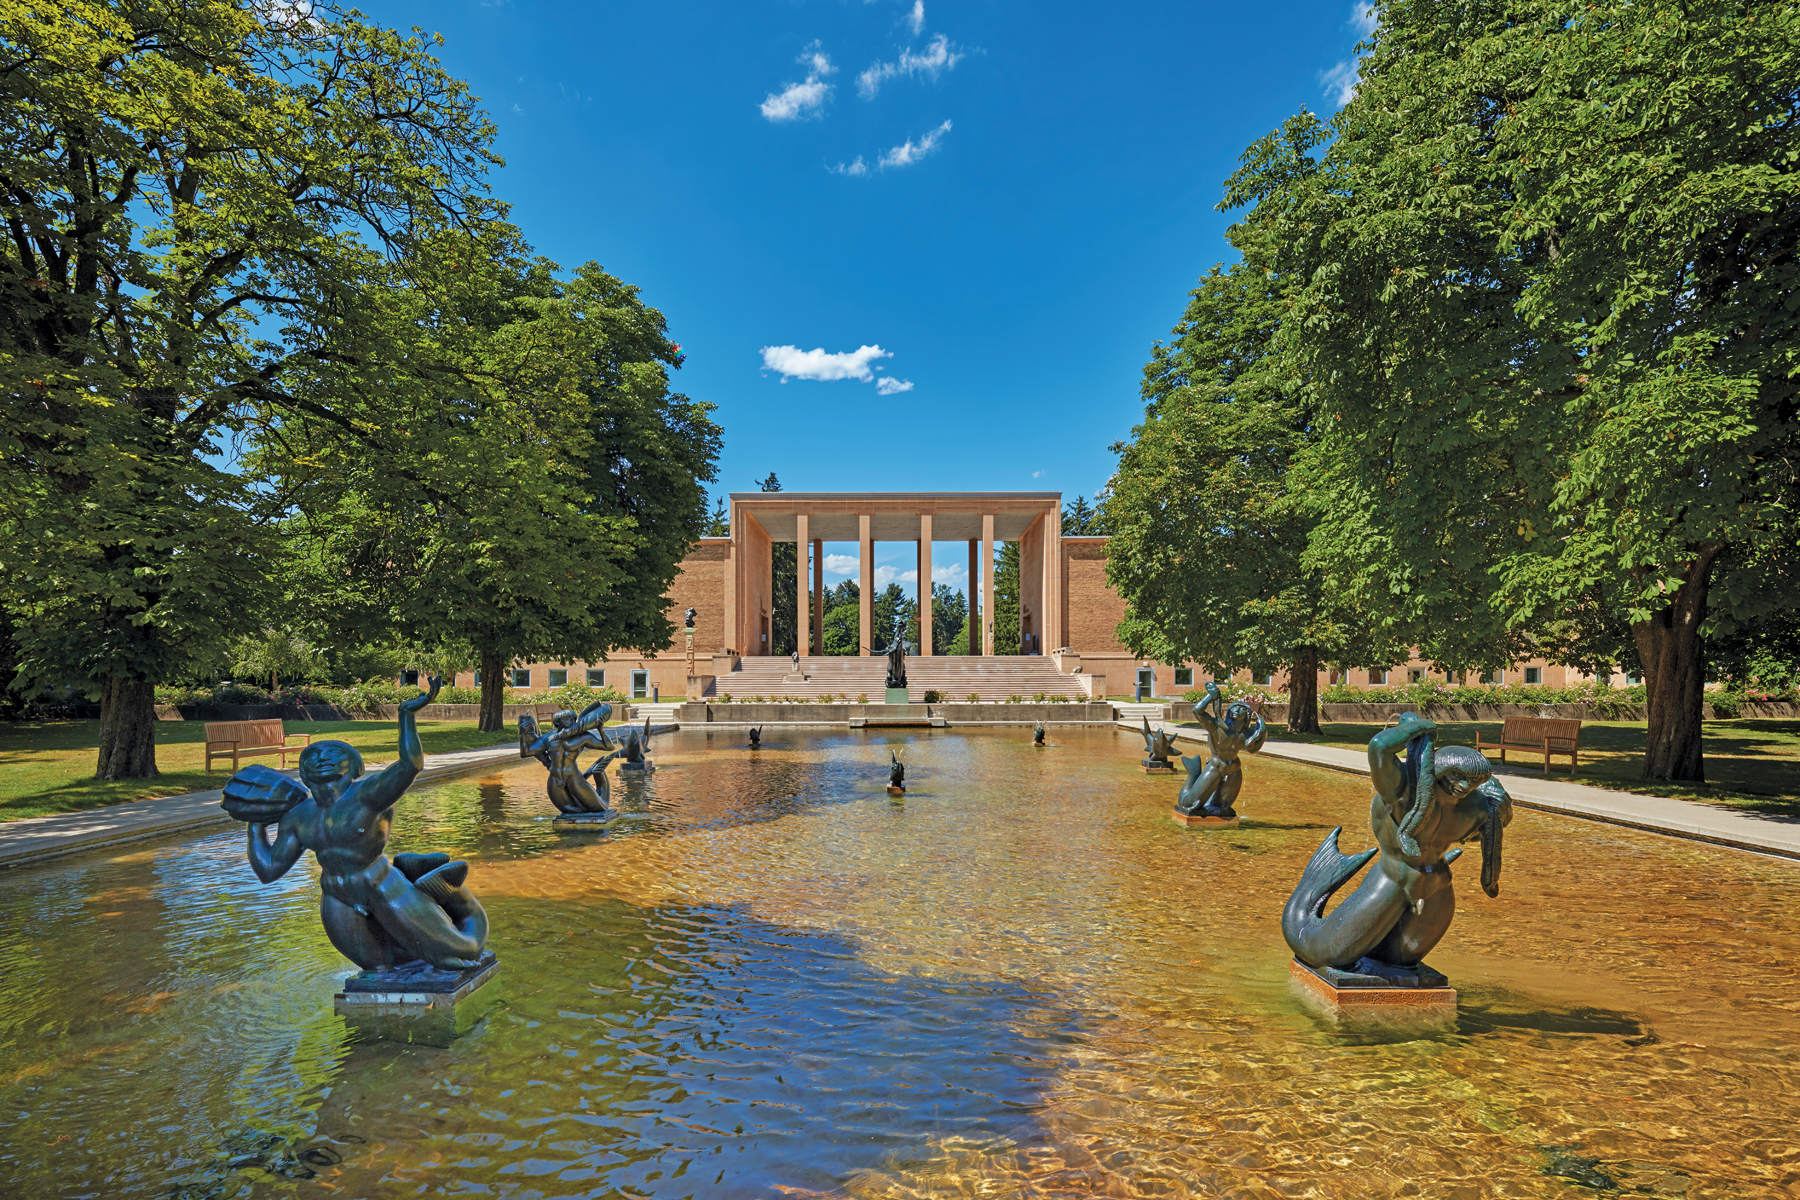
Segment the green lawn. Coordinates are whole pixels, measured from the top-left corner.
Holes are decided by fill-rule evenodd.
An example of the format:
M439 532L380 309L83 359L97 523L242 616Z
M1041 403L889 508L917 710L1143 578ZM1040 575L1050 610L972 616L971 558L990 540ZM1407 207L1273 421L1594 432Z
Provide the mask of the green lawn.
M1573 780L1591 786L1724 804L1785 816L1800 816L1800 721L1789 719L1742 719L1704 723L1705 784L1649 783L1640 778L1647 726L1644 722L1584 722L1581 732L1579 768ZM1270 732L1276 738L1361 749L1382 726L1370 724L1323 723L1323 736L1290 735L1278 724ZM1498 736L1500 722L1447 722L1439 725L1449 743L1472 745L1477 731ZM1510 763L1535 774L1541 773L1541 757L1509 752ZM1550 773L1552 778L1569 779L1567 760L1558 758Z
M0 722L0 821L81 809L220 787L229 774L229 765L216 763L213 774L204 773L204 722L195 721L161 721L156 724L158 778L104 783L93 778L97 752L98 721L92 720ZM393 761L397 754L398 723L377 721L334 722L288 721L286 731L350 742L371 762ZM480 732L473 722L421 721L418 725L427 755L502 744L515 734ZM280 759L267 755L250 761L276 766Z

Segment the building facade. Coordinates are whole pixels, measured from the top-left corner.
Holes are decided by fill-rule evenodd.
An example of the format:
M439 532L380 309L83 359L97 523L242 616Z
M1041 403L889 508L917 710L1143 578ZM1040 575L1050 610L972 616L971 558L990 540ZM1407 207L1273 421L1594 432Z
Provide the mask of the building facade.
M676 630L674 647L658 653L623 653L603 663L534 663L510 669L508 687L533 691L570 684L611 687L631 698L748 695L734 680L765 680L770 694L782 686L774 681L813 677L823 666L824 544L856 542L860 599L859 657L870 658L886 647L872 644L876 542L913 543L922 660L932 657L931 546L944 541L967 545L970 655L994 660L994 543L1016 541L1020 550L1019 655L1007 659L1036 659L1034 680L1042 686L1047 666L1066 680L1065 695L1132 695L1141 682L1155 696L1177 696L1207 679L1196 665L1155 662L1133 656L1115 635L1127 605L1106 581L1107 538L1100 536L1062 536L1060 492L852 493L753 492L730 495L730 537L702 538L693 547L664 596ZM802 666L785 674L768 652L775 638L773 548L778 542L796 545L795 635ZM1416 659L1386 671L1321 669L1318 683L1367 687L1444 677ZM1540 660L1527 660L1483 681L1560 686L1592 678ZM1003 700L1008 676L997 662L986 674ZM1286 690L1284 673L1252 679L1246 671L1238 679ZM691 632L682 623L689 608L697 614ZM471 687L477 679L466 671L456 682Z

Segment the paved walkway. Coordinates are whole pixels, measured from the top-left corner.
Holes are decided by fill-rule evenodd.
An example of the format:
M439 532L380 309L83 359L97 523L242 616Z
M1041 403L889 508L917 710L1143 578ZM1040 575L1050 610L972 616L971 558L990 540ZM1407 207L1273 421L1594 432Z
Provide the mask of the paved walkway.
M112 844L162 836L216 824L230 824L233 820L220 808L221 788L79 811L0 822L0 868ZM418 782L430 782L499 763L519 761L517 741L508 744L428 756ZM386 764L369 764L372 770Z
M1800 820L1697 802L1598 788L1570 782L1567 776L1547 778L1540 773L1496 764L1496 769L1515 805L1800 860ZM1364 776L1368 775L1367 751L1269 739L1260 755ZM1165 722L1151 722L1180 740L1204 743L1204 734L1198 729ZM1141 722L1122 722L1118 724L1141 732Z

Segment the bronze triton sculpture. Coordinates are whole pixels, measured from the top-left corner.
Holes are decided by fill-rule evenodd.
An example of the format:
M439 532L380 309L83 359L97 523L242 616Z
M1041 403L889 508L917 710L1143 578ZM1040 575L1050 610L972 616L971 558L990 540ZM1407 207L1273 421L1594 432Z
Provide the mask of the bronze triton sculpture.
M1342 826L1331 831L1313 856L1284 910L1281 929L1296 958L1334 986L1443 987L1446 978L1422 962L1447 931L1456 908L1449 865L1463 853L1452 845L1479 835L1482 847L1481 884L1487 895L1497 897L1502 855L1502 831L1512 818L1512 803L1483 755L1465 746L1435 746L1435 724L1406 712L1397 726L1380 732L1367 744L1372 777L1371 824L1377 846L1352 857L1342 854L1336 845ZM1327 916L1322 913L1329 898L1378 854L1380 860L1355 891Z
M620 754L624 755L620 770L631 771L649 771L654 769L654 765L647 758L651 733L650 718L646 716L642 729L630 728L623 730L620 734Z
M604 730L604 722L612 713L612 705L599 701L578 714L569 710L558 711L552 718L552 729L541 733L534 715L521 715L518 721L520 758L536 757L547 769L546 789L553 805L563 814L606 813L610 795L604 767L621 752L616 750L592 764L584 773L579 767L579 754L588 749L612 749Z
M1234 804L1243 780L1239 754L1259 752L1267 738L1266 721L1247 704L1241 701L1225 706L1216 680L1206 684L1206 696L1192 707L1194 716L1208 736L1210 755L1203 768L1200 756L1182 756L1188 779L1177 797L1176 812L1191 817L1210 817L1222 820L1236 819Z
M904 784L905 768L896 751L890 749L890 776L888 786L889 794L900 794L904 792Z
M327 936L339 951L364 970L401 967L421 960L440 970L463 971L480 965L488 930L487 914L463 884L469 866L440 853L384 855L396 803L422 769L424 757L415 714L437 695L442 681L432 677L429 690L400 705L399 760L375 776L364 779L361 756L342 741L314 742L299 755L300 784L260 763L241 770L226 784L222 806L233 818L247 823L247 854L254 873L266 884L282 877L311 849L320 865L321 917Z

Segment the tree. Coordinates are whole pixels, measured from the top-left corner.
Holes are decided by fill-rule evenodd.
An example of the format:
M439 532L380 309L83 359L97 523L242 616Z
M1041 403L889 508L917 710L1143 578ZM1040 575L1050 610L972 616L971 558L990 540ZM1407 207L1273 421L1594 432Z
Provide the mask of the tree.
M240 637L233 644L230 655L232 670L255 677L268 676L271 691L279 688L281 674L291 678L317 678L326 671L326 657L322 649L303 636L287 628L266 627L260 631Z
M716 499L714 508L706 520L704 536L711 537L730 537L729 513L725 499L720 497Z
M73 683L99 692L102 709L97 775L104 780L155 775L153 688L259 624L272 549L262 497L219 463L231 436L271 434L304 411L379 455L383 425L344 419L338 403L352 394L375 406L393 378L429 370L372 306L401 277L421 238L447 224L483 222L490 207L480 192L494 130L461 83L443 74L423 39L403 37L327 7L163 0L123 7L67 3L0 7L0 211L10 235L0 241L0 442L10 482L0 503L7 608L18 630L20 684Z
M799 550L797 543L777 542L771 548L770 654L789 655L797 648L796 638L797 628L795 607L798 581L797 577ZM781 485L775 473L771 472L758 486L762 492L780 492Z
M1547 629L1553 656L1581 664L1618 660L1624 631L1643 668L1649 699L1645 779L1704 779L1700 724L1706 636L1753 625L1795 605L1796 497L1800 204L1800 126L1794 82L1800 75L1800 16L1772 6L1594 4L1578 10L1535 0L1461 6L1399 0L1383 5L1356 96L1326 130L1304 116L1252 149L1227 193L1279 247L1282 274L1304 282L1285 324L1312 386L1331 476L1314 552L1344 589L1418 627L1485 634L1494 613L1511 633Z
M823 654L833 656L855 656L860 654L860 604L852 602L847 604L839 604L827 609L824 618Z
M907 636L908 630L916 630L918 615L916 602L896 583L892 582L873 600L871 618L871 652L887 648L898 638Z
M957 631L966 626L967 601L961 592L941 583L933 585L933 598L932 653L941 656L952 653L949 647L955 640ZM915 610L908 627L908 637L916 645L921 644L918 614Z
M1372 656L1372 646L1329 606L1323 573L1304 562L1315 519L1308 490L1295 471L1308 446L1312 418L1292 363L1276 343L1290 288L1248 258L1227 269L1216 267L1201 280L1168 344L1158 343L1144 371L1145 419L1125 445L1103 511L1111 531L1106 575L1129 605L1117 634L1133 654L1168 662L1199 662L1219 677L1245 666L1260 674L1285 666L1289 674L1289 729L1318 733L1317 674L1322 656ZM1248 231L1239 230L1239 240L1253 255L1259 247Z
M592 263L559 283L551 263L474 251L453 240L437 247L449 301L416 311L444 293L422 288L389 298L396 317L435 329L458 349L462 371L430 393L412 397L412 421L389 434L417 467L404 479L352 454L328 427L302 418L283 431L289 448L304 450L282 466L281 483L307 517L324 573L353 581L339 607L400 631L418 644L472 647L481 677L481 728L499 731L507 666L528 658L601 660L616 649L665 649L674 638L663 595L705 519L702 478L710 478L718 438L705 406L668 390L666 372L674 356L660 314Z
M1065 536L1092 536L1106 533L1099 513L1081 494L1073 501L1062 508L1060 533Z
M1020 556L1019 543L1005 540L996 547L994 570L994 654L999 655L1016 655L1020 653Z

